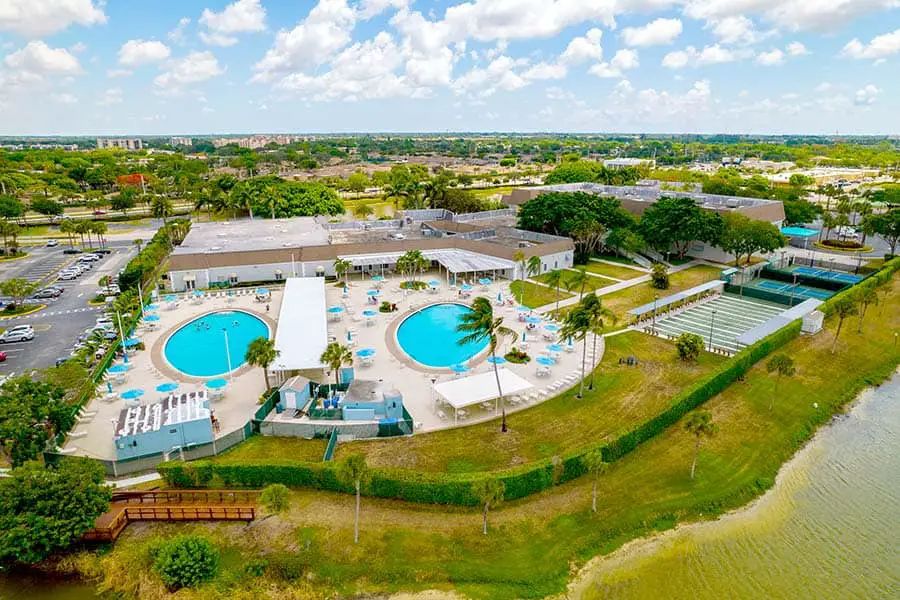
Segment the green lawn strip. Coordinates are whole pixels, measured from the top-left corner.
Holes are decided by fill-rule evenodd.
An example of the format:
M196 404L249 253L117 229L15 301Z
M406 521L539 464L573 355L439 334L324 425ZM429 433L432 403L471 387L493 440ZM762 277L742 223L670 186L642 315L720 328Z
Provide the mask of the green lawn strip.
M327 440L321 439L308 440L286 437L261 436L257 435L250 438L228 451L210 459L219 462L228 463L241 462L245 460L258 460L270 458L293 459L300 461L313 462L321 461L327 444Z
M893 373L900 357L893 347L893 332L900 328L900 286L895 282L886 306L871 310L863 334L857 334L854 319L845 323L836 355L829 352L838 319L829 317L824 333L796 338L779 350L795 357L797 374L780 382L777 403L768 409L775 383L762 360L740 381L704 404L719 427L719 434L703 442L695 481L688 479L694 442L678 423L612 465L600 481L597 515L589 513L591 480L587 476L520 501L506 503L491 511L489 536L480 535L481 510L412 504L364 497L359 545L352 544L353 495L294 490L290 515L269 520L268 529L248 533L245 525L213 525L176 524L128 530L111 551L82 556L75 562L83 572L101 576L115 591L144 580L147 569L133 568L146 562L147 535L205 531L221 545L238 548L245 564L264 555L273 563L293 554L302 555L318 592L333 590L340 594L389 592L398 590L453 589L473 598L538 598L564 591L572 570L597 554L608 554L629 540L684 522L713 518L727 510L744 505L772 485L779 468L823 424L870 383L876 383ZM263 590L267 585L306 590L305 578L290 582L268 573L262 578L232 577L230 561L227 571L192 598L212 598L226 590Z
M542 286L530 281L524 281L524 296L521 296L521 303L530 308L535 308L556 302L556 290ZM518 302L523 291L523 282L519 280L511 283L510 288ZM561 288L559 294L560 301L573 296Z
M609 280L603 278L589 277L586 282L584 288L584 293L592 292L599 288L616 283L615 281ZM561 271L562 275L562 281L560 287L560 291L561 295L567 291L566 284L570 282L573 278L577 276L577 271L567 269ZM547 286L549 274L546 273L533 278ZM580 293L581 288L580 286L570 291L576 295ZM553 293L555 299L555 287Z
M590 261L585 265L578 265L577 268L583 267L588 271L595 274L621 280L627 280L647 275L647 273L626 267L594 261Z
M720 269L706 265L697 265L684 270L670 274L670 289L662 290L654 288L650 282L644 282L622 290L600 296L603 306L613 311L618 318L617 327L624 327L628 322L628 310L653 302L656 294L662 298L701 284L719 277Z
M612 254L595 254L591 257L605 260L631 266L639 267L639 265L629 258L616 255Z

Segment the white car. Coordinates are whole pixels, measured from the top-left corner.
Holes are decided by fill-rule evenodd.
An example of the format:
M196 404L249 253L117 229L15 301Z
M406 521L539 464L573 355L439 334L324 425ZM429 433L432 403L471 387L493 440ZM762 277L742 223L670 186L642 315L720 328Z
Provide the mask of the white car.
M74 271L65 270L67 271L62 271L57 275L58 279L63 280L75 280L78 276L80 274Z
M34 331L32 325L21 325L12 328L4 332L0 337L0 343L12 343L16 342L29 341L34 339Z
M100 260L100 256L99 256L95 254L85 254L78 258L80 262L95 262Z

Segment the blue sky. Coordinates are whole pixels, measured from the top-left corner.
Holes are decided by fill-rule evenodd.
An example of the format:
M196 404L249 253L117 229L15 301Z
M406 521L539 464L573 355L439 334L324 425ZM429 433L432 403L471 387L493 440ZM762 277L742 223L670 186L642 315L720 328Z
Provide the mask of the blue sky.
M1 0L0 13L0 135L233 133L250 132L508 131L900 134L900 111L896 111L900 80L900 0L376 0Z

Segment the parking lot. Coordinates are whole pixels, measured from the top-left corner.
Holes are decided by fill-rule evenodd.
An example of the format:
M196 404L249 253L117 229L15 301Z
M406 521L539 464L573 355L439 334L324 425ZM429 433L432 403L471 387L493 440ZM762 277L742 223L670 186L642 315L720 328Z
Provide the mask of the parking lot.
M88 304L99 288L98 280L105 274L114 277L133 255L135 250L130 244L124 243L118 246L110 245L114 252L95 263L92 269L77 279L66 281L56 281L54 285L64 288L65 292L57 298L41 300L48 307L36 314L0 320L0 328L4 329L22 324L31 324L35 331L34 341L0 344L0 351L7 353L7 361L0 363L0 376L53 366L57 359L69 355L77 337L95 324L96 319L103 314L103 307L95 307ZM28 248L30 256L16 263L29 262L6 271L1 278L24 277L26 273L37 273L51 265L56 265L43 285L53 282L52 274L63 264L77 260L77 255L62 255L62 247L50 248ZM65 257L66 261L60 261L60 257Z

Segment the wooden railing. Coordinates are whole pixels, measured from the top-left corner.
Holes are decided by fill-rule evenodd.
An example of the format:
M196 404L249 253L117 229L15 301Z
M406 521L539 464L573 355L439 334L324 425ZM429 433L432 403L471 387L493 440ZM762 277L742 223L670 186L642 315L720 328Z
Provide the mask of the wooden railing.
M113 491L112 502L123 502L129 504L186 504L193 503L214 504L237 503L252 504L258 501L259 492L252 490L153 490L149 491Z

